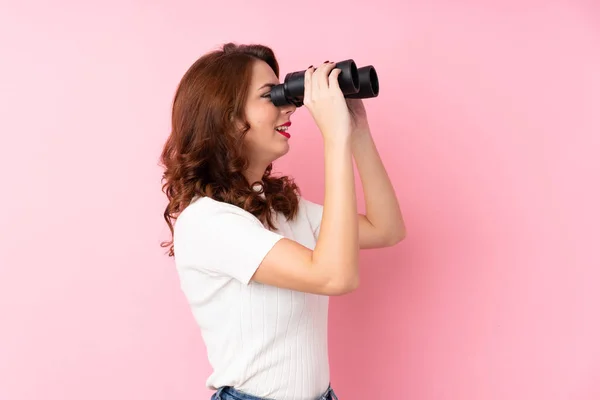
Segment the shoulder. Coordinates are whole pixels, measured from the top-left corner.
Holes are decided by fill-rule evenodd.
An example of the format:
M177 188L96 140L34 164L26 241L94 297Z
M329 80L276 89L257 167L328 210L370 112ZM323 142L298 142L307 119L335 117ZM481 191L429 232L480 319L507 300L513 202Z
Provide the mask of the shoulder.
M176 263L179 269L189 269L200 270L216 275L233 277L241 282L248 283L256 269L267 253L283 236L266 228L257 217L239 207L206 197L202 197L194 200L177 218L174 229L174 246Z
M180 246L189 241L197 244L199 239L208 242L215 239L222 232L236 232L252 231L257 228L264 228L262 222L252 214L241 208L231 204L223 202L207 197L200 197L192 201L180 214L176 220L174 226L174 244Z
M245 221L262 225L260 221L255 216L243 209L234 205L216 200L209 197L200 197L194 199L180 214L176 221L175 227L181 229L189 228L200 224L204 226L220 222L223 223L229 220L238 220Z

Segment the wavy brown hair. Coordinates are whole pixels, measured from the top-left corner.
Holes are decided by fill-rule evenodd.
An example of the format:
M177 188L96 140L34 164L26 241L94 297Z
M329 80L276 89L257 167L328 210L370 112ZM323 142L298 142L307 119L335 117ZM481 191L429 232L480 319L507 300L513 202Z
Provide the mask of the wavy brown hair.
M173 99L171 132L163 147L160 163L164 168L162 189L169 201L163 214L171 233L171 240L161 243L161 247L169 247L169 256L174 256L173 236L175 220L195 196L205 196L237 206L251 213L270 228L274 228L272 210L283 213L290 220L297 214L299 189L292 179L286 176L278 177L271 176L273 165L268 165L261 182L248 182L243 173L249 164L244 147L244 137L250 126L247 121L244 111L252 75L253 63L259 60L265 61L279 78L279 66L273 51L267 46L255 44L245 45L227 43L217 50L210 51L194 62L181 79ZM235 121L244 121L241 131ZM260 190L253 190L254 185L260 185Z

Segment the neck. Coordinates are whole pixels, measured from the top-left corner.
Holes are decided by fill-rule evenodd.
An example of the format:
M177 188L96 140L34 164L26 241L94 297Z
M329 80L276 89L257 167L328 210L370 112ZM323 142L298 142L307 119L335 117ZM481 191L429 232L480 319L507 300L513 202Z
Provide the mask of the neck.
M258 181L261 182L265 172L266 168L266 166L250 166L244 173L244 175L249 184L253 184L253 183Z

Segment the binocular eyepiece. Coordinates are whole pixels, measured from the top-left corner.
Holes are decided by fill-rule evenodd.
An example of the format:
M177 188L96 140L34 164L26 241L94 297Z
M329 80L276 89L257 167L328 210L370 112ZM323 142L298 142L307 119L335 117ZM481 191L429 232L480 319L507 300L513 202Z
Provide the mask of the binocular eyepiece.
M341 69L338 79L339 85L345 98L368 98L377 97L379 93L379 86L378 77L374 67L370 65L358 69L353 59L349 59L336 63L335 68ZM293 104L297 107L303 106L304 90L304 77L306 70L288 73L285 77L284 83L273 86L270 93L271 100L275 106L281 106L289 104Z

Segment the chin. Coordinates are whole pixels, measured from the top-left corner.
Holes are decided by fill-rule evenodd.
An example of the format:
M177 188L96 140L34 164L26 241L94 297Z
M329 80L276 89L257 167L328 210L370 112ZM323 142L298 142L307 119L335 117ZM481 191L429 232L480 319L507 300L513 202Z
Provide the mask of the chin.
M282 148L278 150L280 151L275 152L275 160L285 155L289 152L290 148L288 144L287 144Z
M269 142L268 147L268 151L266 146L262 148L267 151L263 153L265 155L270 154L266 157L273 162L278 159L287 154L290 149L290 145L287 138L282 137L279 133L276 133L276 136Z

